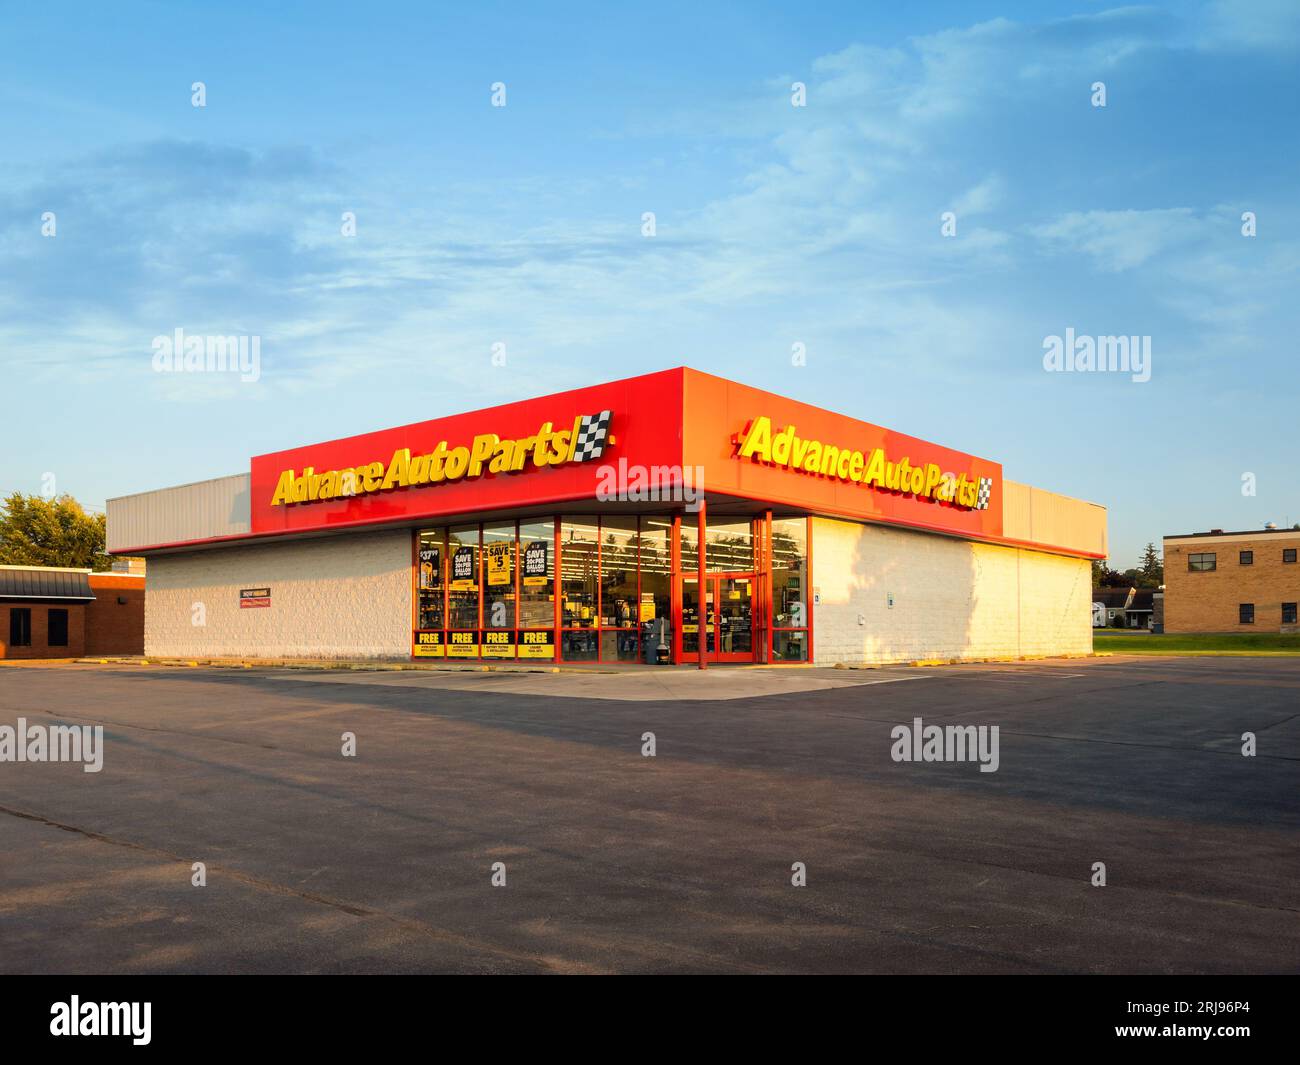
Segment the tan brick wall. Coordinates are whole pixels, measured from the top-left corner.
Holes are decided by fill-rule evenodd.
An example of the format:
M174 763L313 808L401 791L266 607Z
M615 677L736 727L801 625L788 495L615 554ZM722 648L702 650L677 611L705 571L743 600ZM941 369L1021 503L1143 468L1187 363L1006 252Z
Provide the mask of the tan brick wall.
M145 619L145 654L159 657L409 657L410 650L411 600L411 540L409 530L389 531L153 556L149 559ZM240 609L239 590L267 586L272 592L270 608ZM195 604L202 604L203 625L194 625Z
M947 537L825 519L813 519L813 587L821 599L814 607L814 653L817 664L868 664L926 659L968 659L1030 655L1085 654L1092 651L1091 572L1089 561L1021 549L980 544Z
M1300 602L1300 563L1282 563L1283 549L1296 549L1300 559L1300 530L1237 539L1229 537L1191 537L1164 540L1165 606L1165 632L1176 633L1296 631L1296 627L1281 625L1281 603ZM1188 571L1188 557L1191 553L1216 553L1217 568L1213 571ZM1256 621L1251 625L1239 624L1239 604L1254 603ZM1245 567L1239 563L1239 551L1253 550L1254 564Z

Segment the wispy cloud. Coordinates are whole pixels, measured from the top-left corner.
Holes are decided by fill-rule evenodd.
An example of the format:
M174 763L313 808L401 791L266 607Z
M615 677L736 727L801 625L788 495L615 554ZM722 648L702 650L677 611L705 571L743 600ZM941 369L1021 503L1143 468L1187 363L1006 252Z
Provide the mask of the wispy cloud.
M304 145L283 125L251 148L227 124L207 140L148 137L142 120L113 148L66 152L57 164L28 161L0 178L0 359L25 378L84 381L190 407L184 421L219 420L232 403L337 406L377 395L455 410L684 361L749 379L787 371L791 343L807 343L824 384L757 380L962 443L962 434L989 431L985 410L1018 401L1023 418L1039 417L1041 336L1073 322L1100 333L1139 332L1159 336L1159 382L1201 379L1218 357L1244 359L1289 340L1296 328L1285 287L1297 281L1296 215L1283 174L1294 171L1295 150L1272 123L1254 127L1238 64L1259 60L1279 87L1297 83L1284 57L1298 47L1290 6L1216 4L1179 13L1144 6L1035 22L1002 18L931 33L853 40L821 55L784 58L715 94L645 107L643 91L624 120L568 116L582 133L552 153L492 166L505 143L486 121L468 141L438 126L436 167L366 133L345 148ZM192 334L260 335L264 362L257 388L151 372L151 338L179 327ZM1195 86L1221 63L1234 75L1199 93ZM1259 238L1240 235L1240 212L1259 213ZM1092 108L1089 86L1107 81L1111 106ZM508 370L489 372L492 344L506 344ZM40 237L40 214L58 213L58 238ZM790 106L790 81L807 82L807 107ZM656 211L657 235L641 236L642 212ZM342 212L356 212L357 236L340 233ZM1088 417L1086 398L1054 417ZM970 399L947 408L939 400L957 389ZM956 214L955 236L941 231L944 212Z
M1205 234L1204 220L1189 208L1168 209L1069 212L1051 221L1031 228L1030 232L1063 254L1087 256L1100 269L1113 272L1131 270L1148 262L1153 257L1176 247L1192 244Z

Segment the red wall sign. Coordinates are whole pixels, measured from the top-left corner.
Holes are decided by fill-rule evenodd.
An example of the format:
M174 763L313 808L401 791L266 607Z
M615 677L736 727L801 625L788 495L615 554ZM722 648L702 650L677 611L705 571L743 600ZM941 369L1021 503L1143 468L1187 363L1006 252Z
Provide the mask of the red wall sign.
M668 371L257 457L251 465L251 526L253 534L331 528L594 499L602 466L628 455L645 464L680 464L681 370Z
M906 524L921 528L995 539L1003 535L1002 466L998 463L707 374L686 369L684 380L684 462L703 467L708 489L827 514ZM941 498L945 483L957 489L952 500ZM765 452L762 438L764 421L771 441ZM957 502L963 495L970 505Z
M611 466L630 477L638 470L700 468L706 490L790 508L992 539L1002 536L1002 472L1000 464L703 373L678 368L616 382L255 457L251 466L251 535L348 527L595 500Z

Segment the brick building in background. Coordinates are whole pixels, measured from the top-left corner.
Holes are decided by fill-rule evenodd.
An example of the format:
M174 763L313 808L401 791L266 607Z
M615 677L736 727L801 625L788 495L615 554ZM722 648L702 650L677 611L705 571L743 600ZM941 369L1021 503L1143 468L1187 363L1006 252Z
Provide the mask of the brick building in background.
M88 655L137 655L143 653L145 588L145 575L141 572L94 573L87 569L16 566L0 566L0 658L15 659L76 658Z
M1236 532L1217 531L1164 537L1164 572L1165 576L1164 631L1168 633L1300 632L1297 616L1300 592L1300 528L1282 529L1267 527L1261 530Z

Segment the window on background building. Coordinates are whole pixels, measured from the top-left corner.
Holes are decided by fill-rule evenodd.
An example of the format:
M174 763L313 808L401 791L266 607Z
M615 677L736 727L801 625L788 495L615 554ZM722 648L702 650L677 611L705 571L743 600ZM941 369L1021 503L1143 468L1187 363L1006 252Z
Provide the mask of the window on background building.
M519 602L518 609L520 633L518 654L520 658L554 659L555 567L554 547L555 529L553 520L521 523L519 530Z
M417 548L417 627L421 630L442 630L444 626L443 580L445 558L445 533L440 529L420 531Z
M1297 559L1297 550L1293 548L1291 549L1283 549L1283 557L1282 559L1284 563L1295 563Z
M808 651L807 522L804 518L774 519L772 523L772 641L774 661L806 661Z
M598 525L596 517L562 520L560 541L562 642L561 658L571 661L590 661L598 658Z
M47 610L47 645L51 647L68 647L69 613L67 609L56 608Z
M606 516L601 519L600 596L601 660L608 662L638 661L638 536L636 516Z
M645 662L666 664L670 661L673 636L671 624L671 550L672 519L668 517L643 517L640 528L640 600L638 612L642 643L642 657Z
M484 657L513 658L515 653L516 603L515 583L516 569L516 532L514 522L497 525L484 525L482 537L483 592L484 599L483 616L484 629L482 651Z
M1239 624L1253 624L1255 619L1255 609L1253 603L1244 603L1239 605Z
M1282 624L1297 624L1297 602L1282 603Z
M31 646L31 608L10 608L10 624L9 647L20 647Z
M1212 571L1216 569L1216 553L1194 553L1188 555L1188 571Z
M478 657L479 601L479 525L475 525L456 527L449 530L447 544L447 628L449 632L447 643L447 655L455 657Z
M1244 566L1253 565L1253 551L1249 550L1244 550L1239 552L1239 564Z

